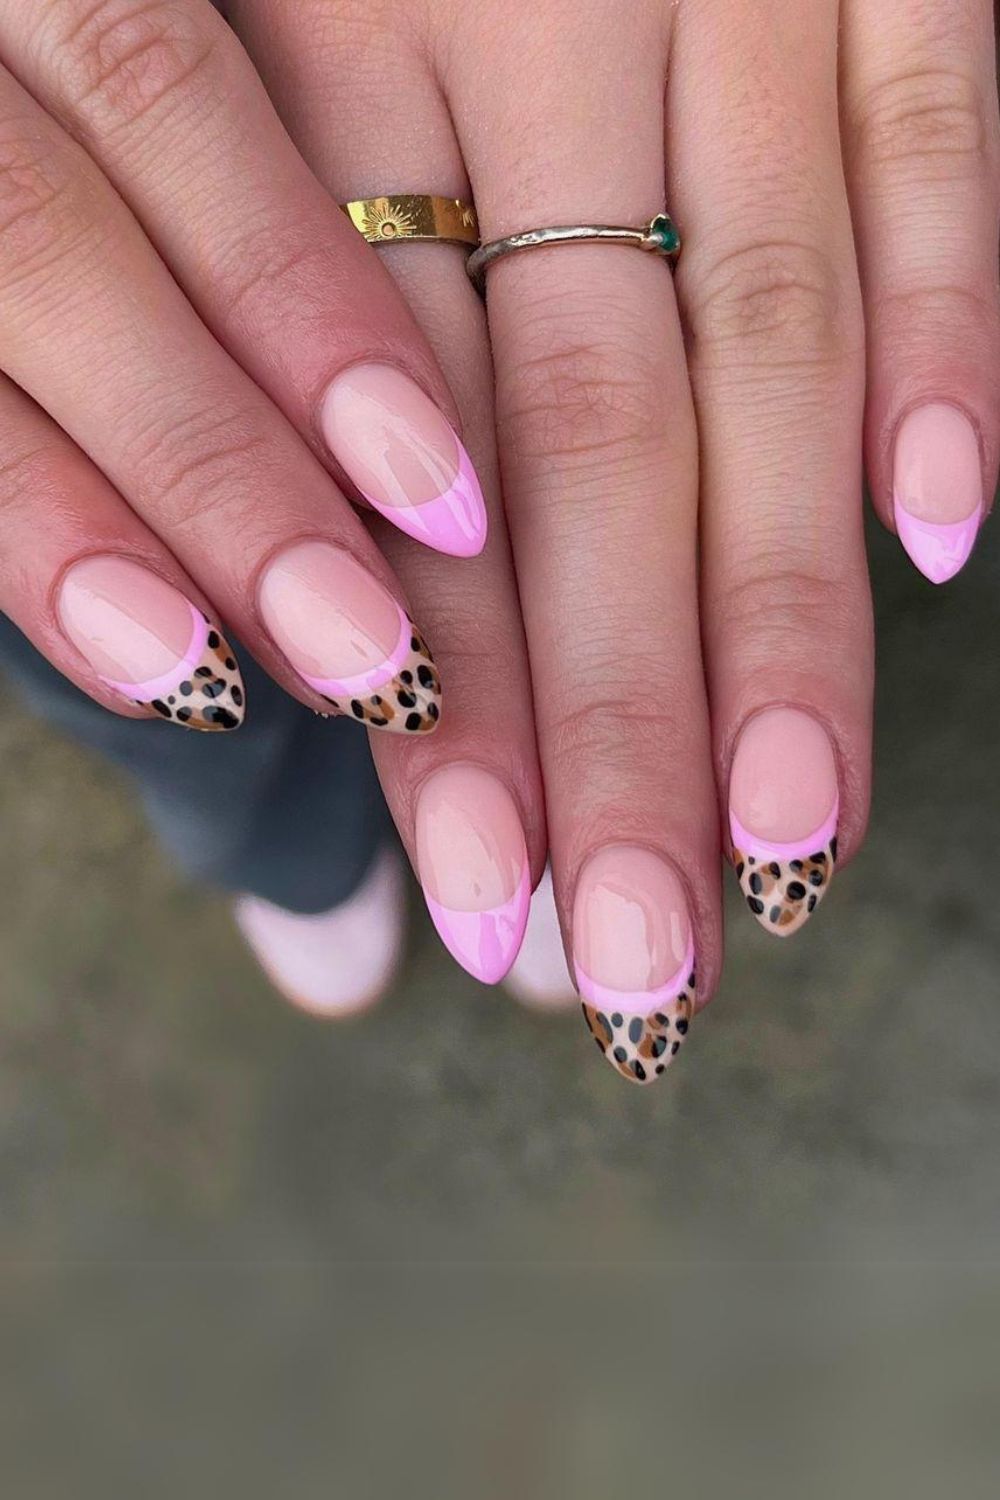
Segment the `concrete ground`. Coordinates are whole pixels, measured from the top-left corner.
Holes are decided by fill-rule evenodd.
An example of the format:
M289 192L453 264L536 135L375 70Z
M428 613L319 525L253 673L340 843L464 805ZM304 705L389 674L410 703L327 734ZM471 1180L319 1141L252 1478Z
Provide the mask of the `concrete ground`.
M178 882L142 828L131 795L109 770L23 715L8 694L0 705L0 943L4 975L0 1038L0 1258L10 1269L2 1302L18 1327L35 1268L195 1265L244 1273L256 1266L531 1263L584 1271L649 1264L651 1288L669 1266L754 1263L898 1268L995 1262L1000 1216L1000 919L995 851L1000 824L1000 525L995 520L968 572L943 591L922 582L882 534L872 534L879 641L876 786L870 840L809 929L782 946L757 931L730 894L729 958L724 985L669 1078L651 1090L627 1089L597 1057L578 1016L541 1018L480 987L447 962L416 905L406 976L381 1012L341 1028L318 1025L278 1003L236 939L224 904ZM94 1339L102 1303L94 1296L49 1302L48 1344L25 1337L22 1371L67 1327ZM590 1484L586 1462L571 1493L633 1500L637 1487ZM266 1314L309 1343L308 1320L295 1304ZM872 1373L859 1349L844 1387ZM875 1493L846 1480L819 1495Z

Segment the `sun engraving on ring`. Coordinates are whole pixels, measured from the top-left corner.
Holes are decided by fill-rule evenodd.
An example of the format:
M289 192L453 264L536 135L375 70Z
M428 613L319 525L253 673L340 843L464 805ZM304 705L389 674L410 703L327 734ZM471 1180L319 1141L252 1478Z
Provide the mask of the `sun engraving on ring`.
M392 207L388 198L380 198L372 201L365 210L362 232L368 237L373 239L394 240L412 235L417 227L413 217L404 210Z

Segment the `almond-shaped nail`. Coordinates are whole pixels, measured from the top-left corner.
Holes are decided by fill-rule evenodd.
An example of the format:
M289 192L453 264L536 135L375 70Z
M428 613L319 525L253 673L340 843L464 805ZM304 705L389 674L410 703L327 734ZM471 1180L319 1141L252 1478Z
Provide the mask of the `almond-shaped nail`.
M236 658L220 630L177 589L143 566L117 555L91 556L73 565L62 578L56 609L62 630L109 688L133 704L151 707L167 721L204 732L237 729L245 714L245 690Z
M730 774L730 830L733 862L747 906L765 929L778 936L790 936L806 922L827 891L836 862L839 797L836 763L829 737L815 718L798 709L778 707L760 712L741 730Z
M404 532L440 552L465 559L478 554L486 543L487 519L481 487L466 450L446 418L423 390L397 368L378 363L355 366L340 373L327 389L320 408L320 429L331 453L370 504Z
M661 857L638 846L608 846L591 857L579 875L573 910L573 960L586 1022L602 1053L623 1077L634 1083L649 1084L665 1071L678 1052L688 1032L695 1008L696 980L693 930L683 887L674 869Z
M421 789L416 812L416 850L418 874L432 920L442 941L459 964L483 983L495 984L507 974L522 943L530 902L530 877L525 836L511 792L495 777L475 765L446 766L431 776Z
M441 686L431 653L411 620L385 588L348 553L320 540L299 542L277 555L266 568L259 586L259 608L270 634L303 681L339 711L364 723L368 728L397 733L427 733L436 727L440 714Z
M935 585L948 581L963 567L973 548L982 521L984 505L982 466L978 437L970 420L957 408L944 403L931 403L912 410L903 420L897 434L894 455L893 496L895 524L900 541L917 568Z

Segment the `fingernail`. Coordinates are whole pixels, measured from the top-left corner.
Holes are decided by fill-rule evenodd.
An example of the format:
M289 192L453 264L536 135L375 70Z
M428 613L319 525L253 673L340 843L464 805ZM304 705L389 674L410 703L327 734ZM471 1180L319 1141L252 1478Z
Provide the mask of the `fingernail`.
M236 729L244 719L245 691L236 658L221 632L184 595L153 572L125 558L110 555L86 558L71 567L63 577L56 608L62 629L106 685L132 703L151 707L165 719L202 732Z
M981 457L976 431L967 417L957 408L944 403L932 403L913 410L904 419L897 433L894 458L894 517L899 540L916 566L929 580L937 584L948 581L963 567L973 548L982 519L984 502Z
M836 764L829 736L814 717L796 709L779 707L763 711L749 721L738 739L730 776L730 829L735 867L746 902L763 927L778 936L789 936L805 923L827 891L836 861L839 800Z
M343 713L362 721L368 728L397 733L425 733L435 729L440 715L441 685L430 651L412 622L385 588L346 552L322 541L303 541L278 554L263 574L259 590L260 610L271 636L305 683Z
M530 902L530 880L525 836L514 801L505 786L493 776L473 765L450 765L431 776L421 790L416 813L416 847L418 874L430 914L442 941L459 964L483 983L494 984L504 977L516 957L523 938Z
M395 367L382 364L366 364L349 368L336 377L325 393L320 410L320 426L329 450L365 498L402 531L442 553L465 558L479 554L486 542L487 520L481 488L469 456L447 419L419 386Z
M693 931L683 887L674 870L660 857L640 847L614 846L601 850L588 861L578 879L573 912L573 953L576 978L588 1027L606 1058L626 1079L641 1084L651 1082L669 1066L686 1037L694 1010L696 985Z

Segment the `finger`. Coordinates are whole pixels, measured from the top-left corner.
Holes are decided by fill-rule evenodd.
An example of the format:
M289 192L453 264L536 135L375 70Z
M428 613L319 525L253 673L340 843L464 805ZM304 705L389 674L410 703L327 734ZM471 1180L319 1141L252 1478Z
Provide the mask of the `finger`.
M710 995L719 967L718 842L698 633L695 566L697 464L693 415L670 276L663 262L629 248L577 245L545 248L500 260L490 271L487 303L494 351L504 487L530 652L556 893L590 1027L601 1050L627 1079L646 1083L662 1072L681 1043L694 1002L693 953L697 951L699 997ZM663 205L662 101L666 46L660 5L633 4L609 34L603 5L583 3L568 11L552 7L549 27L507 11L487 33L484 65L473 72L458 65L480 13L459 15L449 36L443 77L473 183L485 240L551 223L644 223ZM596 60L592 70L576 66L581 55ZM628 76L627 108L619 85Z
M485 516L478 480L451 420L455 406L426 340L376 257L309 171L281 126L245 52L206 0L65 0L59 5L25 6L18 0L0 0L0 45L7 63L41 102L80 140L126 199L210 328L343 480L406 533L449 554L473 556L485 541Z
M482 307L468 284L462 252L446 245L404 244L379 251L438 356L452 389L458 392L463 431L484 482L491 538L483 555L458 567L377 527L377 534L423 620L442 643L441 666L448 682L448 715L438 734L398 754L386 736L374 748L382 784L440 935L460 964L485 983L502 978L518 951L527 913L527 896L546 858L545 815L536 752L525 644L497 482L490 356ZM232 16L300 150L334 197L377 196L387 189L468 196L468 185L446 106L418 41L405 27L382 29L377 7L358 7L349 27L343 9L322 4L289 7L243 3ZM380 68L367 64L377 46Z
M281 414L207 332L121 202L96 168L10 76L0 70L0 357L7 373L42 406L94 461L212 599L224 619L287 690L319 710L335 708L376 727L402 733L428 732L438 722L440 683L425 643L405 614L396 584L362 523ZM404 710L399 695L417 699Z
M995 69L994 12L990 0L888 0L876 7L850 0L844 6L842 77L844 139L868 329L867 467L875 506L921 571L935 584L949 580L966 562L996 486L1000 429L996 394L1000 377L1000 298L997 279L997 248L1000 223L1000 134Z
M695 16L682 11L677 25L668 103L668 174L686 239L677 282L691 336L691 366L702 446L702 613L717 763L740 882L750 908L770 933L787 936L801 926L826 890L840 843L849 855L857 848L865 824L870 771L871 632L861 520L860 439L863 386L863 342L857 281L839 152L836 104L837 4L832 0L805 8L796 0L703 0Z
M56 668L102 705L126 717L158 716L193 730L219 731L238 728L245 713L245 689L235 655L212 617L210 606L178 564L60 429L16 387L0 376L0 429L4 434L4 463L0 475L0 606Z

